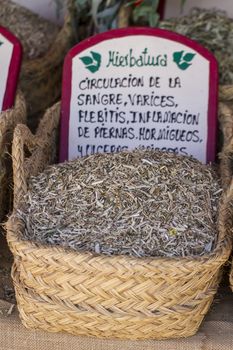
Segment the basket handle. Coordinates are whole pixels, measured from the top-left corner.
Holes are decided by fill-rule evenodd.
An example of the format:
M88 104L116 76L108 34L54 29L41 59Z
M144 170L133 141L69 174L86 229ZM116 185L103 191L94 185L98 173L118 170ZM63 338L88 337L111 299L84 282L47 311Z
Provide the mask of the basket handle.
M219 156L221 161L220 164L220 169L222 181L222 186L225 192L227 192L227 196L229 197L229 196L233 198L233 137L232 135L231 139L228 139L228 143L224 144L223 149Z
M14 186L14 210L18 205L18 204L23 197L27 191L27 179L29 175L28 167L26 166L25 155L25 144L32 156L29 159L34 155L33 149L34 150L37 144L37 140L36 136L31 133L27 126L22 124L18 124L15 129L13 138L12 151L13 174ZM39 160L35 160L37 161L33 164L29 164L34 166L38 166Z
M231 106L226 102L225 103L221 102L219 104L219 110L218 117L220 124L221 129L223 134L224 140L224 145L228 144L230 142L231 138L233 135L233 111Z
M27 191L27 183L29 176L33 176L38 174L38 172L42 171L48 163L55 161L54 150L56 147L53 136L58 130L60 115L60 102L49 108L40 122L37 132L34 136L27 126L22 124L18 124L15 129L13 138L12 151L13 174L14 186L14 199L13 208L17 209L20 203ZM26 149L31 154L26 157Z
M232 88L224 90L225 102L219 102L219 118L221 129L223 133L224 140L223 149L219 155L220 161L221 159L220 165L220 169L222 181L222 186L225 192L227 192L227 197L231 196L233 179L233 111L231 106L225 101L230 101L230 97L232 100L232 94L225 92L232 92ZM221 97L221 90L220 95Z

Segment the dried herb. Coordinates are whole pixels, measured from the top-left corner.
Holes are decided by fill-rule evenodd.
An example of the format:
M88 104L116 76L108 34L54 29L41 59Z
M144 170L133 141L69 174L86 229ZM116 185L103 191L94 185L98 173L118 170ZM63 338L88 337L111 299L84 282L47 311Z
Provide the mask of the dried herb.
M41 56L48 51L59 31L59 26L53 23L42 18L36 14L33 13L29 10L11 1L7 0L0 0L0 25L5 27L9 29L21 42L23 46L24 52L25 57L31 59L36 58Z
M201 255L208 253L214 248L217 236L217 217L219 198L222 191L216 174L210 166L206 166L194 159L173 154L156 151L138 151L113 154L99 154L48 167L44 172L30 179L29 188L24 204L18 214L25 221L25 239L67 247L77 250L106 254L121 254L139 257L152 256L178 256Z
M210 50L216 57L219 63L220 83L223 84L233 84L233 20L227 17L225 12L217 10L208 10L196 8L191 11L189 15L178 18L172 18L168 20L160 22L159 27L173 31L184 35L198 42Z

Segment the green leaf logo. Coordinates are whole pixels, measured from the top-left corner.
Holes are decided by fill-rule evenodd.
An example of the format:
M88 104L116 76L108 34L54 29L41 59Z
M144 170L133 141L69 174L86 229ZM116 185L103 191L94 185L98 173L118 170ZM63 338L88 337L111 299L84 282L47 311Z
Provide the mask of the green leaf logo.
M195 55L196 54L190 53L186 53L183 58L185 60L183 61L190 62L193 60L193 59Z
M91 73L94 73L98 71L101 65L101 55L99 53L92 51L90 52L90 56L86 56L80 57L80 59L86 67Z
M181 70L186 70L190 65L191 67L192 63L190 63L194 58L196 54L190 53L185 53L184 51L180 51L178 52L174 52L173 55L173 60Z
M80 59L85 65L89 65L93 63L93 59L91 57L85 56L86 57L81 57Z

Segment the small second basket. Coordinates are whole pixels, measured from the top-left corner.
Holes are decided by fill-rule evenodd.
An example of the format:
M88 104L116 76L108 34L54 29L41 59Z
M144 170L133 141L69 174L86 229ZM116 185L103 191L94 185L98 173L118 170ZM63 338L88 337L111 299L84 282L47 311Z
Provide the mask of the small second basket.
M226 136L226 140L227 140L224 146L222 154L222 172L224 179L224 186L227 191L228 191L229 195L228 207L229 217L229 225L230 229L229 233L231 234L232 241L233 239L233 137L232 128L230 128L230 129L226 127L226 131L228 131L228 136ZM230 280L230 285L233 292L233 259L231 263L230 274L229 278ZM233 113L232 109L228 107L227 109L228 111L228 115L227 119L232 122L233 120Z

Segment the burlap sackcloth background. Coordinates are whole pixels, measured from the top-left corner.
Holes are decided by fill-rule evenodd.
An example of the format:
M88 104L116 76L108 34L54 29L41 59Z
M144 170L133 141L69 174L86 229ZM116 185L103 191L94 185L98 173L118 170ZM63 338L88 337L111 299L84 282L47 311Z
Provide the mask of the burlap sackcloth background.
M108 340L101 340L93 338L81 337L74 336L62 333L56 334L33 330L28 330L21 325L17 310L10 310L10 315L7 315L7 311L11 308L10 304L0 301L0 329L0 349L3 350L92 350L187 350L233 350L233 294L226 287L215 300L211 310L206 319L203 323L199 331L195 336L185 339L158 341L130 341Z

